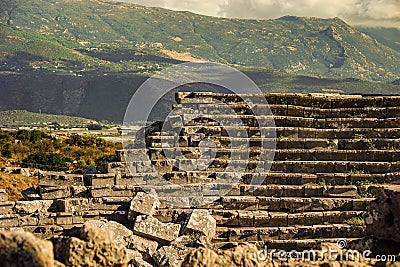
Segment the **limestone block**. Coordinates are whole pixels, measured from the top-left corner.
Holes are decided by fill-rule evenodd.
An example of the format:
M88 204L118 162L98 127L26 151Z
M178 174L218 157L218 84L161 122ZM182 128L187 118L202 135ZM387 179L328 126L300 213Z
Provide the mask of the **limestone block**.
M39 193L42 199L47 200L53 200L57 199L66 198L70 197L71 195L70 187L66 186L61 186L59 187L40 187L40 189Z
M133 226L133 230L136 234L158 241L170 242L178 237L180 231L181 225L177 224L169 223L164 223L160 222L152 216L145 215L141 215L137 217L135 222Z
M82 227L79 238L73 237L66 239L57 239L55 246L56 253L63 262L65 262L67 266L82 266L93 267L100 266L127 267L128 261L126 250L124 247L113 242L113 232L106 229L100 229L90 224L87 224Z
M15 202L14 211L19 214L24 214L41 213L45 213L51 210L54 202L53 200L35 200L33 201L19 201Z
M136 194L136 195L132 200L130 206L128 215L128 219L133 220L137 214L152 215L154 215L156 210L160 207L161 204L159 200L154 196L147 194L143 192L140 192Z
M184 227L183 232L185 234L195 233L199 233L206 237L209 241L210 240L215 236L216 232L216 221L208 210L201 210L195 209L197 210L193 210Z
M82 186L84 185L83 180L83 175L69 174L65 174L46 172L39 172L38 179L39 177L39 185L44 186L54 187L63 186L71 186L73 185L78 186Z
M86 186L99 186L114 185L115 179L115 174L111 173L107 173L109 174L88 174L84 176L84 182Z
M81 198L73 198L69 199L55 200L58 207L58 210L62 212L76 212L89 211L90 207L89 206L89 199Z

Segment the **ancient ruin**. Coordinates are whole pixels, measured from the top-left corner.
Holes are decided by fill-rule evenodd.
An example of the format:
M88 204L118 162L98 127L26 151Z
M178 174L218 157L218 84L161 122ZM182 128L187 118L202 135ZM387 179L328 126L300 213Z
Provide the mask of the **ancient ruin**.
M114 231L115 237L104 237L125 248L126 252L120 252L116 246L110 255L122 255L127 260L105 266L164 266L180 266L187 255L198 247L226 250L245 243L276 249L292 250L319 249L323 243L341 240L356 241L364 238L369 225L386 225L382 217L394 216L391 231L398 230L399 209L379 208L379 201L370 207L377 194L382 194L382 188L400 179L400 96L345 95L333 94L266 94L265 97L274 116L276 134L273 138L276 145L274 160L264 174L265 178L260 186L254 187L249 183L261 172L255 172L256 167L264 166L259 157L261 139L257 119L250 109L264 109L262 105L250 107L236 95L205 93L178 93L176 109L180 111L183 128L173 150L179 147L193 166L200 166L198 145L205 138L212 139L215 145L209 148L215 152L215 158L210 166L182 172L179 166L188 162L171 162L166 156L160 140L167 137L158 126L146 131L146 147L116 152L114 162L105 162L97 174L78 175L41 172L39 176L39 187L33 192L26 193L24 200L9 202L5 191L0 191L0 227L14 232L21 228L41 238L64 236L67 241L53 241L54 249L61 243L67 247L84 246L90 235L90 225ZM210 120L189 120L196 110L206 109L220 120L225 118L224 109L212 102L203 101L193 104L194 99L216 99L234 110L245 126L251 149L248 160L235 159L235 164L245 166L246 172L228 194L214 199L211 203L200 206L192 204L202 198L211 198L213 191L221 189L224 185L213 181L227 174L225 169L233 152L240 152L241 148L235 146L223 127ZM179 207L169 205L144 188L147 182L158 178L159 173L172 185L163 189L181 200ZM77 266L77 256L63 252L55 259L69 266ZM181 197L185 186L202 188L201 195ZM386 191L386 198L396 199L393 205L399 205L397 196L398 188L392 185L391 191ZM385 240L392 236L394 242L400 241L398 235L384 232L376 237ZM367 235L374 236L377 232L370 227ZM126 153L131 153L127 168ZM172 117L171 124L180 120Z

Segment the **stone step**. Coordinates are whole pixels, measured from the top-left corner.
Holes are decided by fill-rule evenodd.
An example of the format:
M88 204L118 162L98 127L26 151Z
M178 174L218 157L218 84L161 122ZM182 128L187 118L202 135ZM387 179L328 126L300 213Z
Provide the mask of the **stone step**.
M330 161L334 160L339 161L359 161L382 162L393 162L400 161L400 151L388 150L340 150L318 149L263 149L259 148L241 149L221 147L216 148L208 147L210 148L186 147L180 148L149 148L150 160L154 161L159 160L164 160L167 158L174 159L184 157L188 159L206 158L229 159L236 159L240 160L245 159L256 160L260 158L261 152L272 156L270 157L277 161L290 160L313 161ZM119 168L123 166L118 165L114 168Z
M207 92L188 93L184 92L181 92L176 94L176 100L178 104L184 103L189 101L203 103L212 103L211 100L215 99L221 102L228 103L244 103L244 100L249 99L254 104L262 103L266 100L270 104L281 104L311 107L316 107L329 109L336 108L348 108L381 107L396 107L400 106L400 96L378 95L351 95L325 94L313 93L309 94L303 93L304 94L296 93L286 94L278 93L270 93L262 95L249 95L243 94L239 95L231 94L218 94Z
M274 161L271 167L271 171L290 173L338 173L363 174L381 174L388 173L397 172L400 166L400 162L379 162L339 161Z
M267 105L263 104L257 104L252 107L244 103L229 103L225 104L211 103L200 103L198 104L186 103L173 105L174 114L180 115L191 114L208 114L212 115L217 114L230 114L233 112L239 115L265 115L272 114L276 116L287 116L313 118L323 119L328 118L357 118L355 117L380 118L397 117L400 111L400 107L360 107L338 108L305 107L296 105L280 104L271 104Z
M362 198L358 199L350 198L320 197L310 197L306 198L296 197L278 197L244 196L224 196L221 200L223 209L228 210L241 210L256 211L256 210L296 212L297 211L361 211L365 210L367 204L371 202L374 198Z
M280 240L276 240L272 239L264 241L259 241L245 242L248 243L253 244L257 246L261 249L265 249L265 245L267 247L267 251L270 252L274 249L278 251L283 250L289 252L293 250L300 252L307 250L321 250L321 243L337 243L337 241L344 238L320 238L318 239L314 238L311 239L296 239ZM237 247L242 242L220 242L216 239L214 239L214 243L210 246L214 249L221 249L225 250ZM345 238L349 242L354 241L361 240L361 238Z
M285 212L255 211L221 210L213 210L213 216L216 220L218 226L229 227L278 227L301 225L335 224L341 224L353 218L362 218L364 211L339 211L295 212L289 213Z
M324 119L308 118L288 116L265 116L243 115L203 115L199 116L196 114L184 114L181 119L184 126L206 125L215 126L224 125L235 126L239 129L240 125L251 127L256 127L260 126L267 127L291 127L325 129L337 129L360 128L394 128L399 127L400 122L400 118L340 118L330 118Z
M297 197L301 198L306 197L337 197L352 198L356 197L358 192L357 187L352 185L332 186L310 185L301 186L295 185L263 185L259 186L247 185L240 185L240 192L241 196L250 196L273 197Z
M326 139L330 140L335 139L354 139L358 140L362 139L366 140L371 139L390 139L394 140L400 138L400 129L398 126L394 128L360 128L338 129L322 129L302 127L280 127L270 128L275 130L275 135L273 132L265 130L263 133L264 140L269 141L274 141L274 138L283 139L283 138L300 139ZM202 137L213 137L217 139L221 137L228 137L233 140L236 140L233 138L240 138L236 132L236 136L229 136L229 132L234 132L237 127L235 126L217 126L204 125L200 126L184 126L182 129L182 135L178 141L172 141L178 138L168 133L162 133L163 142L173 145L188 146L189 140L191 135L195 136L195 141L200 142ZM244 137L249 138L260 138L259 141L261 140L261 133L259 127L245 127ZM161 132L154 132L146 138L148 146L153 147L151 144L157 144L161 143Z
M218 242L252 242L274 240L307 239L316 238L314 239L329 238L361 238L364 236L365 228L364 226L358 226L343 224L328 224L326 225L298 226L280 227L239 227L235 228L217 227L217 233L216 237Z
M170 173L174 171L203 171L205 170L213 172L242 172L253 173L257 167L259 171L268 170L273 172L296 173L306 173L310 174L323 173L340 173L363 174L380 174L398 172L400 165L400 161L392 162L375 162L353 161L306 161L296 160L274 161L242 160L216 159L212 160L200 159L171 159L169 160L158 160L146 163L142 162L130 162L130 170L135 174L154 172L154 169L161 173ZM98 185L104 185L106 182L99 183ZM109 183L112 184L111 177Z

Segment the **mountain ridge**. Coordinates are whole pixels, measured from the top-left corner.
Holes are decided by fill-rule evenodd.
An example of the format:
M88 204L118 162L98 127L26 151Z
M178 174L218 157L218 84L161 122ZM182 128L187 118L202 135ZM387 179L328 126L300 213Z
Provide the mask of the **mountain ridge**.
M68 45L73 49L126 48L136 50L144 50L151 54L160 55L162 49L182 54L186 54L191 57L238 66L250 66L275 69L295 74L331 77L353 78L391 82L400 78L400 68L398 62L400 53L380 43L368 35L357 30L338 18L327 19L287 16L276 19L262 20L231 19L211 17L188 12L173 11L161 8L151 8L129 3L100 0L80 1L76 0L60 1L32 0L28 2L14 0L17 7L10 22L11 26L65 40L73 44ZM129 63L114 66L106 62L98 62L100 70L104 64L108 69L134 71L139 66ZM84 69L90 69L87 64L83 64ZM163 66L158 66L149 69L156 70Z

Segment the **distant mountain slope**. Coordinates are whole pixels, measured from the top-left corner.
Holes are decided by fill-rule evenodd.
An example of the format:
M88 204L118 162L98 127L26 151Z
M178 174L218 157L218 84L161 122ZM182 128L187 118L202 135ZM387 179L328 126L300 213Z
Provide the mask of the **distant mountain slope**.
M8 127L17 126L25 126L46 125L44 124L50 125L55 123L60 125L77 126L87 126L91 124L97 124L97 122L93 120L83 118L66 116L48 114L34 113L22 110L11 110L9 111L0 111L0 125L7 125Z
M52 0L14 0L12 16L3 18L3 24L8 21L10 25L50 36L58 37L74 43L76 49L111 48L146 49L159 56L162 49L179 53L186 53L196 58L232 64L276 69L299 74L308 74L331 77L351 77L368 80L393 81L400 78L400 68L399 63L400 53L380 43L369 36L354 29L338 18L330 19L286 17L275 20L248 20L207 17L187 12L179 12L158 8L150 8L132 4L101 0L66 0L62 1ZM112 69L128 69L121 64ZM88 63L82 63L87 67Z
M368 34L383 44L399 52L400 52L400 29L396 28L374 27L357 27L358 30Z
M113 72L123 71L138 72L158 70L162 66L166 64L177 64L181 61L170 59L160 53L161 56L152 54L144 53L135 48L123 49L118 49L104 45L102 49L89 50L83 49L79 49L79 44L61 37L57 37L50 35L45 35L29 30L19 29L0 23L0 70L11 71L37 70L41 69L55 71L72 71L76 72L84 70L88 71Z

